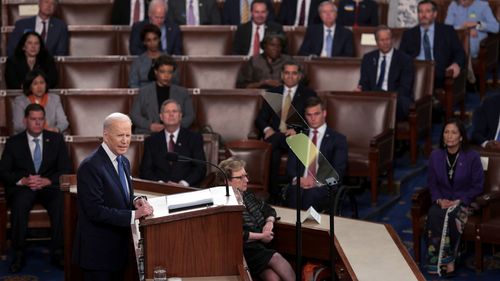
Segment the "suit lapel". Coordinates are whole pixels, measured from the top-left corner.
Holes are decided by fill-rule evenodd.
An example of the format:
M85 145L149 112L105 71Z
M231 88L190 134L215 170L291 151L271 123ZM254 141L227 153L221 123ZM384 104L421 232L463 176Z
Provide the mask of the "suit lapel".
M394 86L394 82L396 78L395 75L397 73L396 69L399 67L398 63L398 59L396 51L396 49L393 49L393 54L391 60L391 62L389 68L388 79L388 83L387 88L388 86L388 91L390 91L395 88Z
M372 89L376 89L377 82L378 78L377 75L379 62L379 52L376 52L374 56L374 60L372 65L373 69L370 73L371 77L370 81L372 81L372 86L371 84Z
M29 167L30 173L34 174L36 173L35 170L33 158L32 156L30 147L28 141L27 134L25 131L25 135L22 139L21 145L22 147L20 153L25 153L25 157L22 158L27 159Z
M51 140L48 135L44 132L43 141L42 139L43 143L42 160L39 171L39 174L41 174L44 169L49 158L52 152L53 153L54 152L52 149L53 146Z
M119 189L114 191L120 194L121 194L122 198L127 205L128 206L129 204L126 199L123 189L121 186L121 182L118 174L111 160L102 146L100 146L98 151L104 159L104 167L106 170L108 174L110 174L113 179L114 183L113 187L112 188L117 189ZM128 177L127 176L127 180L130 188L130 182ZM127 170L126 168L125 171Z

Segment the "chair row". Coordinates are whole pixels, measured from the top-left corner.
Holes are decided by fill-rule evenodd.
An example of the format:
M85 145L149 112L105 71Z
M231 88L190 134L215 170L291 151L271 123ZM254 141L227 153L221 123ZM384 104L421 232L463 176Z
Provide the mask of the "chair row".
M241 89L233 90L238 69L243 60L225 61L204 59L195 61L181 61L179 69L186 79L184 85L192 89L195 102L194 106L197 113L195 128L202 129L205 125L210 124L213 130L221 133L224 139L231 140L246 138L254 138L257 134L253 125L257 112L261 104L259 97L260 90ZM72 108L71 112L67 113L70 120L72 134L85 135L92 135L99 134L91 124L97 123L112 109L128 113L134 96L138 90L127 89L91 90L74 89L55 91L62 94L65 108ZM430 151L431 107L431 97L433 93L434 62L415 61L415 73L414 94L415 102L412 106L408 122L398 123L397 130L398 138L411 140L411 157L414 164L417 157L417 139L422 136L426 137L427 151ZM357 59L317 59L303 61L304 67L309 79L309 85L320 92L337 91L351 91L358 85L361 60ZM96 88L118 87L116 77L121 77L120 71L127 66L117 67L112 63L102 60L90 65L80 62L65 62L60 65L67 67L62 80L65 86L82 87L88 86L90 82L97 83ZM251 120L235 125L225 125L225 117L219 117L220 108L225 108L241 116L244 108L247 115L241 120ZM7 128L6 133L10 133L11 124L6 123L9 113L9 104L3 103L0 97L0 109L5 108L6 115L0 117L0 128ZM101 109L107 112L87 117L93 119L82 122L78 117L90 108L94 111ZM0 93L10 99L20 92L10 90ZM221 96L222 104L218 103L213 94ZM104 107L105 100L109 100L112 104ZM92 76L84 78L87 73ZM241 124L249 124L240 128ZM449 107L453 110L453 103ZM83 97L88 94L92 97Z
M112 24L112 8L113 0L61 0L57 8L56 15L63 20L69 25L108 25ZM33 15L33 7L37 5L38 0L4 0L2 3L2 26L14 25L15 21L21 18L28 16ZM379 4L379 23L387 23L388 5L388 1L382 0L376 0ZM279 13L282 0L273 0L272 2L276 15ZM225 0L217 0L221 14ZM339 1L333 1L338 3Z

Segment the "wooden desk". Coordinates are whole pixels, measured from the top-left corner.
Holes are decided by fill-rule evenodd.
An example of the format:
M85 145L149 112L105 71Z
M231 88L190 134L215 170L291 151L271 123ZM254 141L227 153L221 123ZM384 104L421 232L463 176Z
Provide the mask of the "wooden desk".
M335 247L340 257L342 266L348 272L348 277L352 280L387 281L426 280L422 274L397 235L390 225L350 219L335 216ZM307 221L302 224L302 253L304 257L329 261L329 216L321 214L321 225L311 221ZM296 215L295 210L281 207L274 207L281 218L275 226L275 239L274 243L275 249L281 253L295 254L295 227ZM301 215L305 217L305 211Z

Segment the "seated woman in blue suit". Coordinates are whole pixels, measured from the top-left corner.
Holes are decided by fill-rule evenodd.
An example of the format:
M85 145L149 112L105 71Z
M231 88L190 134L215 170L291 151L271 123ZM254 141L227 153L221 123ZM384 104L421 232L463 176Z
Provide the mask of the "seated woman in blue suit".
M427 222L428 244L427 267L429 273L448 276L453 274L461 235L470 213L470 204L483 190L484 177L483 170L479 155L476 151L467 148L468 141L465 127L459 120L451 119L445 123L438 149L434 150L430 156L428 164L428 183L433 203L429 210Z
M24 95L20 95L15 98L13 103L12 118L14 133L19 133L26 129L23 121L25 108L30 104L34 103L42 105L45 111L45 124L44 129L49 131L61 133L67 129L69 124L65 113L63 109L60 97L56 94L48 93L49 88L47 84L47 78L44 72L38 69L30 72L27 75L23 85L23 91Z
M260 277L263 280L278 280L291 281L296 279L295 274L291 266L283 256L274 250L265 245L272 241L274 237L273 228L276 217L276 211L269 205L255 196L253 192L247 190L247 185L249 181L247 173L245 169L245 162L236 158L232 157L221 162L219 165L229 180L229 185L238 190L241 194L245 208L243 212L243 238L244 242L243 251L245 259L252 275Z

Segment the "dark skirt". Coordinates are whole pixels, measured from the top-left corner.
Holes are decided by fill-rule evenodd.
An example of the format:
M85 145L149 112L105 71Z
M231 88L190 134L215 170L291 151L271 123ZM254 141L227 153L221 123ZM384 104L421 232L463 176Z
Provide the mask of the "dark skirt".
M267 266L270 260L276 251L271 249L266 248L264 244L257 241L252 242L244 243L243 251L245 259L250 270L250 273L255 276L259 276L261 272L265 270L269 266Z
M463 230L469 214L469 209L465 206L461 204L448 212L448 209L442 209L438 204L433 204L429 210L427 221L428 247L427 254L427 271L434 273L440 273L440 267L455 261L458 252L458 248ZM445 225L446 218L448 223Z

